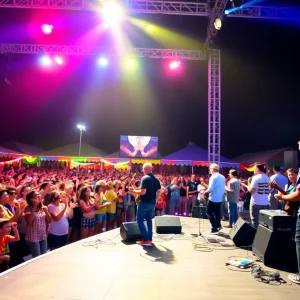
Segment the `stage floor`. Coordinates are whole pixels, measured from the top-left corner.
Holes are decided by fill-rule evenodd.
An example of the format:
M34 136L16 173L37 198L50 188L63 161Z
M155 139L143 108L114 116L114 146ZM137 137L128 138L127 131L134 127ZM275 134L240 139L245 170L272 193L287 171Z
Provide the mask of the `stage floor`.
M160 299L164 300L191 299L218 299L239 300L246 299L299 300L300 286L287 284L275 286L257 282L250 273L229 270L225 265L229 256L252 256L251 252L227 246L219 250L208 252L194 250L193 242L203 242L202 238L192 236L198 232L198 219L188 218L181 218L183 229L183 235L155 235L154 239L155 247L143 247L133 244L127 245L122 242L118 229L92 237L85 242L81 241L45 255L22 265L3 274L0 278L0 299L6 300L17 299L40 300L47 299L98 300L102 299L109 300L126 299L135 300ZM208 237L210 228L208 220L201 220L201 231ZM223 238L230 230L224 228L219 235L213 235L217 238ZM281 272L281 276L288 281L286 273ZM232 245L231 241L226 239L225 244Z

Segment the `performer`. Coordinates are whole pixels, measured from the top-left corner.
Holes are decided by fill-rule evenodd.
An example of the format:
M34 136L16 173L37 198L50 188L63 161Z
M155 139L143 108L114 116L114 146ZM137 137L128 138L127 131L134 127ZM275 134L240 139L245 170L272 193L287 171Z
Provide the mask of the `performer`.
M292 202L296 201L300 201L300 175L299 171L297 172L298 171L294 169L290 169L286 171L289 179L292 183L286 191L290 193L288 195L284 195L279 192L274 196L278 200L282 200ZM300 206L297 213L296 229L295 234L296 251L298 266L298 274L289 274L288 276L289 280L293 282L293 283L300 284ZM293 178L298 172L298 177L296 181L296 184L293 189Z
M141 180L140 188L136 189L132 187L128 188L130 192L139 196L139 200L137 210L137 223L141 232L143 240L135 242L139 245L146 246L151 246L152 240L152 218L156 203L156 197L157 193L161 188L160 182L152 173L152 165L149 163L145 163L143 166L143 171L144 175ZM144 220L146 220L147 224L148 232L144 224Z
M225 193L225 177L219 173L219 167L216 163L211 164L209 169L211 174L212 174L209 180L208 188L205 192L205 196L209 194L207 209L207 215L211 223L212 227L211 233L215 233L222 229L221 223L220 222L221 218L220 213L220 209L224 193Z

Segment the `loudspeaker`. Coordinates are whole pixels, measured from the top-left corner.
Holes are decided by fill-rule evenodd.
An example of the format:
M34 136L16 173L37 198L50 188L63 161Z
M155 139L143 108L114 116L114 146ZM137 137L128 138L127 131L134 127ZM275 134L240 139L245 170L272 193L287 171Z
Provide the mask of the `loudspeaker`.
M296 246L294 240L294 233L288 231L280 232L276 231L274 232L268 228L261 225L259 225L253 244L252 251L257 257L257 258L263 262L266 266L278 269L285 270L293 272L297 267Z
M180 234L182 229L180 218L175 216L158 216L160 217L155 217L155 229L156 233L163 234Z
M229 233L231 239L237 247L247 246L251 246L253 243L254 238L256 233L256 229L250 225L251 224L245 222L242 218L239 218L235 224L233 226Z
M120 232L121 238L125 241L133 241L142 240L142 236L138 226L136 222L124 222L126 223L122 223L120 227ZM147 228L146 222L145 224L146 228Z
M192 209L192 217L195 218L208 219L207 214L207 206L199 205L201 206L193 206Z

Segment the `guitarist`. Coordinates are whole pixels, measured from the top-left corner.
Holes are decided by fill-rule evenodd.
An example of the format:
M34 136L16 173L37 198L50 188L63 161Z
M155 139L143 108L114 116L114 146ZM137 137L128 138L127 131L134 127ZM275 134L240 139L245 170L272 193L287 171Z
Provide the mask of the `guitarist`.
M298 274L289 274L288 277L293 283L300 284L300 206L297 212L296 230L295 235L296 251L297 255L298 267ZM276 199L281 200L293 202L294 201L300 201L300 173L298 172L298 175L296 183L294 188L290 190L290 194L284 195L281 193L276 194L275 197ZM292 175L292 173L297 173L296 169L288 169L287 172L289 178L289 180Z
M140 196L137 209L137 213L136 217L138 226L142 235L143 240L135 242L139 245L146 246L151 246L152 240L152 218L156 203L156 199L157 191L161 189L160 181L152 174L152 165L149 163L145 163L143 166L143 171L144 175L141 180L140 188L135 189L134 187L129 187L130 192ZM146 219L148 231L144 224Z

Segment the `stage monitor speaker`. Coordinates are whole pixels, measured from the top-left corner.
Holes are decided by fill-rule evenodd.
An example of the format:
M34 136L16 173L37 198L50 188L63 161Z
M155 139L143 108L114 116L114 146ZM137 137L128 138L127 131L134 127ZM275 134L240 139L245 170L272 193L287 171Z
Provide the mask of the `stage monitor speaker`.
M163 234L180 234L182 230L182 226L181 223L180 218L175 216L157 216L159 217L155 217L155 229L156 233Z
M284 231L280 232L271 230L261 225L259 225L253 244L252 251L266 266L274 268L293 272L297 267L296 246L294 240L294 233L289 231Z
M133 241L142 240L142 236L138 226L136 222L124 222L126 223L122 223L120 227L120 232L121 238L125 241Z
M229 234L231 239L237 247L250 246L254 243L253 242L256 232L256 229L246 222L241 218L239 218L235 224L234 224L232 229L231 229Z
M207 219L208 218L207 215L207 206L199 205L201 206L193 206L192 209L192 217L195 218Z

